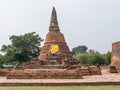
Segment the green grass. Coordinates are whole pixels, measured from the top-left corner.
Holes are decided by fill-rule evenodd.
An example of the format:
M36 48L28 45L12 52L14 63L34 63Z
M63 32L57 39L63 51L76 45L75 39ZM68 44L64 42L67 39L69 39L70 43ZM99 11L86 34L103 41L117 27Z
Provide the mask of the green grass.
M0 90L120 90L120 85L115 85L117 86L111 85L113 86L0 86Z

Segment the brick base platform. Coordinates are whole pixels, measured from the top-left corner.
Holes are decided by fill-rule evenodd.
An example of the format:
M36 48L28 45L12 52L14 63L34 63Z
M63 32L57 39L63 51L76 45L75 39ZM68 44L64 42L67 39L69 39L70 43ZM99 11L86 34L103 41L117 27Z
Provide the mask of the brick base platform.
M40 86L47 85L56 85L54 86L59 85L120 85L120 73L109 73L108 70L103 70L102 73L102 75L83 76L83 79L8 79L5 77L0 77L0 86L6 85L9 86L31 86L35 85L38 86L42 85Z
M6 76L12 69L13 68L0 68L0 76Z
M70 70L64 69L27 69L23 70L13 70L7 75L7 79L82 79L82 74L79 69L68 69Z
M61 69L72 68L76 69L74 68L81 68L81 66L79 65L73 65L69 66L63 65L42 65L38 68L45 69Z
M10 72L8 73L7 78L10 79L79 79L77 78L82 79L83 76L94 75L100 75L102 74L100 69L98 67L92 66L93 67L85 68L76 68L72 67L61 69L52 69L54 68L50 69L45 69L47 68L41 69L14 69Z
M75 78L82 78L82 76L96 75L100 75L102 74L100 69L98 67L94 66L82 67L78 65L65 66L61 65L41 65L43 66L39 67L39 69L32 69L16 68L17 69L9 68L1 68L0 71L0 76L7 76L7 78L16 79L61 79L65 78L63 79L72 78L70 79Z

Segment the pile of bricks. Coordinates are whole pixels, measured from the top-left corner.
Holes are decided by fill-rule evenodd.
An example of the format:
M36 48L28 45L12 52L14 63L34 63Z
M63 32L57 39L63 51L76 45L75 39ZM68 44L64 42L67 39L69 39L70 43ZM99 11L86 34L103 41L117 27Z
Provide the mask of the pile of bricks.
M95 66L90 66L89 68L88 66L89 74L92 75L101 75L102 73L101 74L101 69L99 67Z
M114 66L110 66L109 72L112 73L118 73L118 71L116 67Z
M82 74L79 69L68 69L70 70L64 69L27 69L23 70L12 70L7 76L8 79L82 79Z
M80 69L80 73L81 72L83 76L87 76L90 75L89 70L87 69Z
M36 60L33 60L28 62L24 62L17 68L22 68L20 69L24 68L23 69L27 68L28 69L32 69L37 68L35 69L40 68L40 62L37 58Z

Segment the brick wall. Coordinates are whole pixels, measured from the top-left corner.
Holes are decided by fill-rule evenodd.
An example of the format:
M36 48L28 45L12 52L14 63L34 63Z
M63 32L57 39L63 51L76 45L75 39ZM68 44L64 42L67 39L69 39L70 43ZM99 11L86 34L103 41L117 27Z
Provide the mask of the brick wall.
M8 79L82 79L82 75L79 69L69 69L71 70L63 69L27 69L23 70L12 70L7 76Z
M120 69L120 42L116 42L112 44L112 55L111 62L111 66L115 66L119 71Z
M0 76L7 76L7 74L13 69L11 68L0 68Z

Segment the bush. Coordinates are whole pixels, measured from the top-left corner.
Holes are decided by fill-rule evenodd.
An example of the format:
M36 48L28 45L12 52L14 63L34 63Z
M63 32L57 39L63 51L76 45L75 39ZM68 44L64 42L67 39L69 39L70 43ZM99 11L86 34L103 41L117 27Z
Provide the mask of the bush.
M89 57L88 63L91 65L98 65L96 64L100 65L103 65L105 60L104 59L100 54L90 54Z
M88 54L76 54L78 55L74 55L73 58L77 59L81 64L87 64L88 62Z

